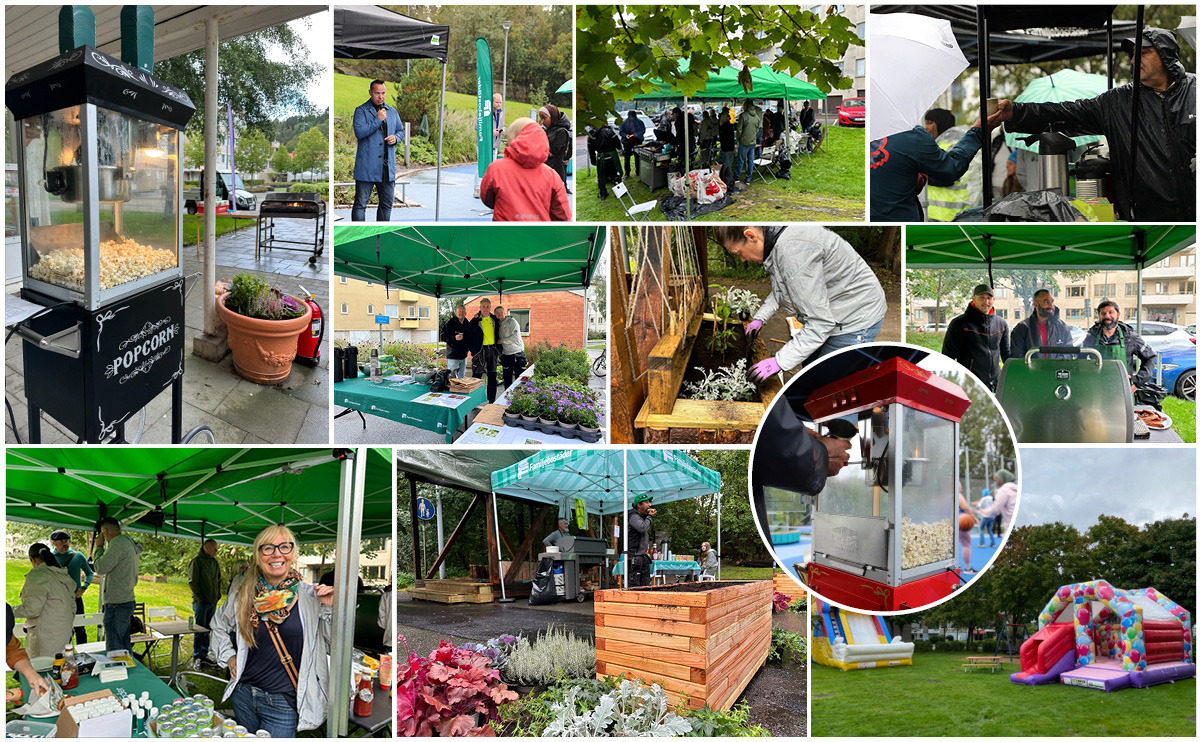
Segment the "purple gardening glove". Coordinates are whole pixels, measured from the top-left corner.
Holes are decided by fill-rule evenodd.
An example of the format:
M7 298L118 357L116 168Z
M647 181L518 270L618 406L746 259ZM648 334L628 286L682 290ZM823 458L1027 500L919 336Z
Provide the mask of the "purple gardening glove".
M750 380L756 384L761 383L772 376L781 372L781 367L776 358L772 357L761 361L754 365L749 372L748 376Z
M746 335L751 337L751 339L760 331L763 325L763 321L755 319L746 325L744 329Z

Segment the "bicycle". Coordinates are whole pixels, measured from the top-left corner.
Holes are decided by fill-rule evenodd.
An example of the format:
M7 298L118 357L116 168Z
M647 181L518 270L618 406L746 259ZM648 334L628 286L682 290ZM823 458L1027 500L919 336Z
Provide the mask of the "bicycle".
M592 363L592 371L595 376L602 378L606 376L607 372L607 353L603 350Z

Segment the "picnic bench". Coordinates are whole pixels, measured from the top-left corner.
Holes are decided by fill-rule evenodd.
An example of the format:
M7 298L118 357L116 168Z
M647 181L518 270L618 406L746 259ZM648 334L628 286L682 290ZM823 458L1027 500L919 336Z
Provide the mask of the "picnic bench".
M997 669L1001 669L1001 664L1006 658L995 656L988 656L984 657L976 656L965 658L966 662L962 665L965 673L977 668L987 668L994 673Z

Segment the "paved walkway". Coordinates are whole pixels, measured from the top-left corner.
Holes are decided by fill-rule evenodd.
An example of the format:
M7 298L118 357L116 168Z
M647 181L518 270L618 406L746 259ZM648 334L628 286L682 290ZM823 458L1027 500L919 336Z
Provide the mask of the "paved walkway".
M358 415L350 414L334 420L334 436L339 445L379 444L386 445L446 445L444 434L425 430L381 417L372 415L365 415L366 429ZM599 378L593 374L589 379L589 388L596 390L604 400L609 377ZM474 412L455 434L456 439L474 422ZM588 357L593 360L604 351L602 347L598 349L589 344ZM342 408L334 408L334 413L342 412ZM468 366L467 375L472 371Z
M440 221L491 221L491 211L474 194L476 164L443 168L441 178ZM398 205L392 209L391 221L403 223L422 221L434 221L437 189L437 172L435 168L401 176L409 182L404 193L413 206L403 207ZM350 223L352 210L348 207L335 209L336 215L343 217L342 224ZM375 205L367 208L366 221L375 222ZM568 174L567 187L570 192L575 190L573 177ZM402 190L398 185L396 193L398 199Z
M185 302L186 336L183 425L184 433L203 423L213 429L217 444L309 443L325 445L329 444L329 404L328 361L332 347L328 337L321 344L321 363L315 369L296 362L288 379L275 386L261 386L238 377L229 356L216 365L191 354L192 338L203 333L203 292L213 289L199 284L199 276L187 283L192 288ZM238 230L221 235L217 241L217 278L228 280L243 270L257 275L287 293L298 293L300 285L313 292L328 322L329 286L326 253L314 267L307 262L311 252L265 251L262 259L254 260L255 229L252 221L241 222ZM24 397L21 340L15 336L5 346L5 393L15 416L20 440L27 443L27 408ZM148 405L142 443L166 444L170 442L170 389L166 390ZM276 221L276 237L292 240L312 240L314 227L310 220L281 219ZM43 413L42 442L49 444L74 444L76 437ZM196 246L183 247L182 260L185 277L203 270ZM131 439L137 433L138 417L136 413L126 427L126 436ZM16 443L10 421L5 415L5 442ZM328 251L333 242L330 236L326 243Z

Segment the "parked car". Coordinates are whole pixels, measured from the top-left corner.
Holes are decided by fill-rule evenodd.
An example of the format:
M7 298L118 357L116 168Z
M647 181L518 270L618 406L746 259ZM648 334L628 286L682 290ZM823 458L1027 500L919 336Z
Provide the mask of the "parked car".
M844 100L837 108L839 125L844 126L865 126L865 98L852 98Z
M1162 385L1170 392L1183 399L1194 402L1196 398L1196 347L1190 344L1183 345L1179 344L1167 347L1159 351L1159 361L1162 365Z
M1143 320L1140 334L1155 351L1175 345L1186 344L1194 348L1196 341L1194 335L1188 332L1184 326L1165 322ZM1135 322L1129 323L1136 326Z
M252 211L256 209L257 203L256 197L247 190L240 174L238 174L235 182L230 171L217 171L217 190L218 198L222 200L229 200L229 183L236 182L236 209ZM186 189L183 193L185 211L189 214L196 214L198 210L198 203L204 200L203 189L203 174L201 174L200 187Z

